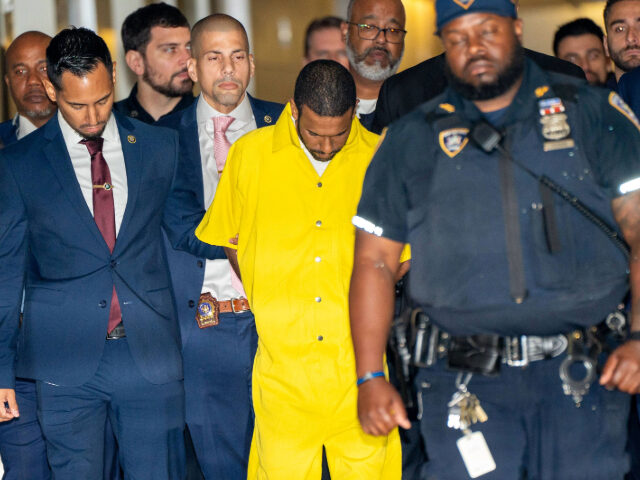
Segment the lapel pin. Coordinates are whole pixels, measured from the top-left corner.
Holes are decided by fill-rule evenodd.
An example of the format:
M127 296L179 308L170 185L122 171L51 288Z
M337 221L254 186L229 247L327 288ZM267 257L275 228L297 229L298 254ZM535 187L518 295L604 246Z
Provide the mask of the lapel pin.
M265 115L264 118L265 123L269 124L272 123L272 119L271 116L267 115Z
M136 137L133 135L128 135L127 139L129 143L134 144L136 143Z

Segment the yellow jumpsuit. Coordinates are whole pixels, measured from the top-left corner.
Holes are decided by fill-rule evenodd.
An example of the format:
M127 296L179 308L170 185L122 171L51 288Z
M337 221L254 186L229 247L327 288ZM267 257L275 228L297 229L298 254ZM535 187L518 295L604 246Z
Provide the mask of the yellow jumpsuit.
M321 178L303 153L288 104L276 125L252 131L233 144L213 203L196 232L199 238L208 243L230 247L229 239L239 234L237 250L243 284L255 316L259 342L253 370L253 398L256 420L249 464L248 479L289 480L320 479L322 446L326 448L328 463L333 479L392 480L401 478L401 452L397 429L386 437L369 436L362 432L357 417L357 394L355 365L348 314L348 292L353 260L355 232L351 220L356 211L364 176L379 137L366 131L355 118L346 145L331 161Z

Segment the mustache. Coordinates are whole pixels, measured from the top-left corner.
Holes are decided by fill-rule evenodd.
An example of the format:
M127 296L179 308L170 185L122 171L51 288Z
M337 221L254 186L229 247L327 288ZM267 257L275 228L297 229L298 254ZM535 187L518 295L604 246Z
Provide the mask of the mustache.
M184 73L188 73L188 72L187 68L185 68L181 70L172 74L171 78L171 82L175 77ZM188 80L191 81L190 77Z
M222 83L225 83L230 82L242 87L242 83L236 78L233 76L226 76L220 79L219 79L214 82L214 86L216 86Z
M363 60L371 53L375 51L384 53L388 60L391 61L392 59L391 54L388 49L378 46L368 47L359 57L358 55L358 61L362 61Z

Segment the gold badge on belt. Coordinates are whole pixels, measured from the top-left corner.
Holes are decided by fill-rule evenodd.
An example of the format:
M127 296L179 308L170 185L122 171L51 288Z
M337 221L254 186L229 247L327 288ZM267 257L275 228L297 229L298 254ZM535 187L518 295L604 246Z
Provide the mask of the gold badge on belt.
M199 328L203 329L209 327L219 325L219 308L218 301L208 292L201 294L197 308L196 318Z

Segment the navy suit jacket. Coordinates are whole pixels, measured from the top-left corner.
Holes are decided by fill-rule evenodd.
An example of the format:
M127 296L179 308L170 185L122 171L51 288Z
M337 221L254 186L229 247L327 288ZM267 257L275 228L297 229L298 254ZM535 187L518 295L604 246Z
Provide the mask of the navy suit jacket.
M163 228L174 246L211 258L219 257L221 250L198 241L193 233L204 212L182 171L179 161L177 133L168 129L160 129L114 113L120 136L127 174L128 201L113 253L109 251L81 192L56 116L32 135L0 151L0 314L0 387L12 388L15 375L70 386L83 384L96 373L104 347L113 285L117 290L130 349L137 366L148 381L159 384L182 378L180 339L162 235ZM24 320L20 329L18 325L23 285L25 290Z
M13 118L4 122L0 123L0 141L1 143L0 148L5 147L14 143L17 142L17 127L13 124Z
M640 68L636 68L622 75L617 85L617 91L637 116L640 115Z
M186 345L190 335L196 327L196 309L204 278L205 259L174 249L167 245L167 251L182 337L183 345ZM179 134L180 152L185 169L192 182L192 186L196 191L200 208L205 209L201 158L196 113L198 99L190 107L165 117L159 121L156 125L166 126L177 130ZM259 100L249 96L254 117L258 128L275 124L285 105Z

